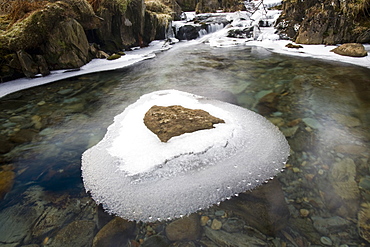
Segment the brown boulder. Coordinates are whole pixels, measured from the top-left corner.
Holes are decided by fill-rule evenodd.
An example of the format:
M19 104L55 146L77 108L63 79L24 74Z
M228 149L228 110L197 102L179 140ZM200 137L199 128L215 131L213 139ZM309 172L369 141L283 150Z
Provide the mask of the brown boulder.
M295 49L303 48L303 46L299 45L295 45L291 43L289 43L285 46L288 48L297 48Z
M224 120L215 117L211 115L207 112L203 110L197 109L190 109L177 105L170 106L164 107L155 105L149 109L145 115L144 120L145 125L163 142L167 142L172 137L181 135L185 133L191 133L199 130L208 129L214 128L213 124L224 123Z
M337 47L332 50L331 51L337 54L345 56L360 57L362 57L367 56L367 52L362 44L356 43L347 43Z

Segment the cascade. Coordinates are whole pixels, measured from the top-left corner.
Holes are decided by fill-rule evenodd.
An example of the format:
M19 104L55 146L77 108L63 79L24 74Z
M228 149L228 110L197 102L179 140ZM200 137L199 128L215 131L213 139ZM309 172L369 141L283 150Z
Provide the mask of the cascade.
M224 25L221 23L212 23L208 25L207 28L208 33L212 33L220 30L223 29Z
M203 37L205 35L209 33L204 29L201 29L198 31L199 37Z

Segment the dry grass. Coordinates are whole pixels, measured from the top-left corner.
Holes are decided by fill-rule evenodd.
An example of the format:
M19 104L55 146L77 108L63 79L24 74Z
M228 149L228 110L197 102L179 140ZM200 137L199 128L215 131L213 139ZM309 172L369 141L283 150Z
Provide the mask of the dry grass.
M153 12L165 14L171 14L172 10L161 1L159 0L147 0L145 1L146 7L146 9Z
M361 16L365 17L370 15L369 10L370 12L370 0L351 0L345 2L342 8L344 10L343 12L353 16L354 17Z
M2 15L6 15L7 19L11 21L9 22L12 24L27 17L29 15L36 10L43 8L48 2L49 1L41 0L0 0L0 14Z
M87 0L93 8L94 11L96 12L100 6L100 5L102 1L103 0Z

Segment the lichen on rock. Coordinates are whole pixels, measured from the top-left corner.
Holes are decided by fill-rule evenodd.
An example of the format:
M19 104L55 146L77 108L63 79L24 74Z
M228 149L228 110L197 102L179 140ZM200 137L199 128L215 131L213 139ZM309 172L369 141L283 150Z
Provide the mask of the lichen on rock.
M208 129L214 128L214 124L224 123L224 120L218 118L211 115L207 112L203 110L197 109L193 109L185 108L179 105L167 106L156 106L151 107L145 115L144 120L145 125L154 133L155 133L162 142L166 142L173 137L181 135L185 133L191 133L199 130Z

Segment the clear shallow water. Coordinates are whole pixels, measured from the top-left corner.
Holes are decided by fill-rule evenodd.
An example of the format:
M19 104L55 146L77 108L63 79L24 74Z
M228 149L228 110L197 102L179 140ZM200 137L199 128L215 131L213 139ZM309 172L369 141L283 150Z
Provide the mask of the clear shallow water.
M33 243L41 245L57 246L64 238L75 239L65 229L72 226L87 232L83 239L89 245L96 234L111 218L99 209L84 191L80 174L80 159L83 152L101 139L114 117L145 93L165 89L176 89L233 103L253 110L265 116L282 130L291 145L292 153L287 165L287 169L266 185L207 210L198 212L202 218L202 235L193 240L194 246L224 246L228 237L245 241L245 236L250 236L249 242L256 245L283 246L307 246L311 245L356 246L369 244L361 236L369 236L368 221L370 214L370 163L369 159L370 123L370 70L340 63L278 55L257 47L246 47L217 49L201 44L192 46L178 45L171 50L160 54L155 58L121 70L86 75L18 92L0 99L0 129L1 165L0 176L9 177L14 174L14 184L11 190L0 203L0 245L19 246ZM164 229L169 222L151 224L137 224L137 230L126 234L128 239L145 240L151 235L166 236ZM218 228L210 224L216 219L221 222L222 230L211 230ZM241 223L234 229L227 228L232 220ZM68 246L85 246L79 242Z

